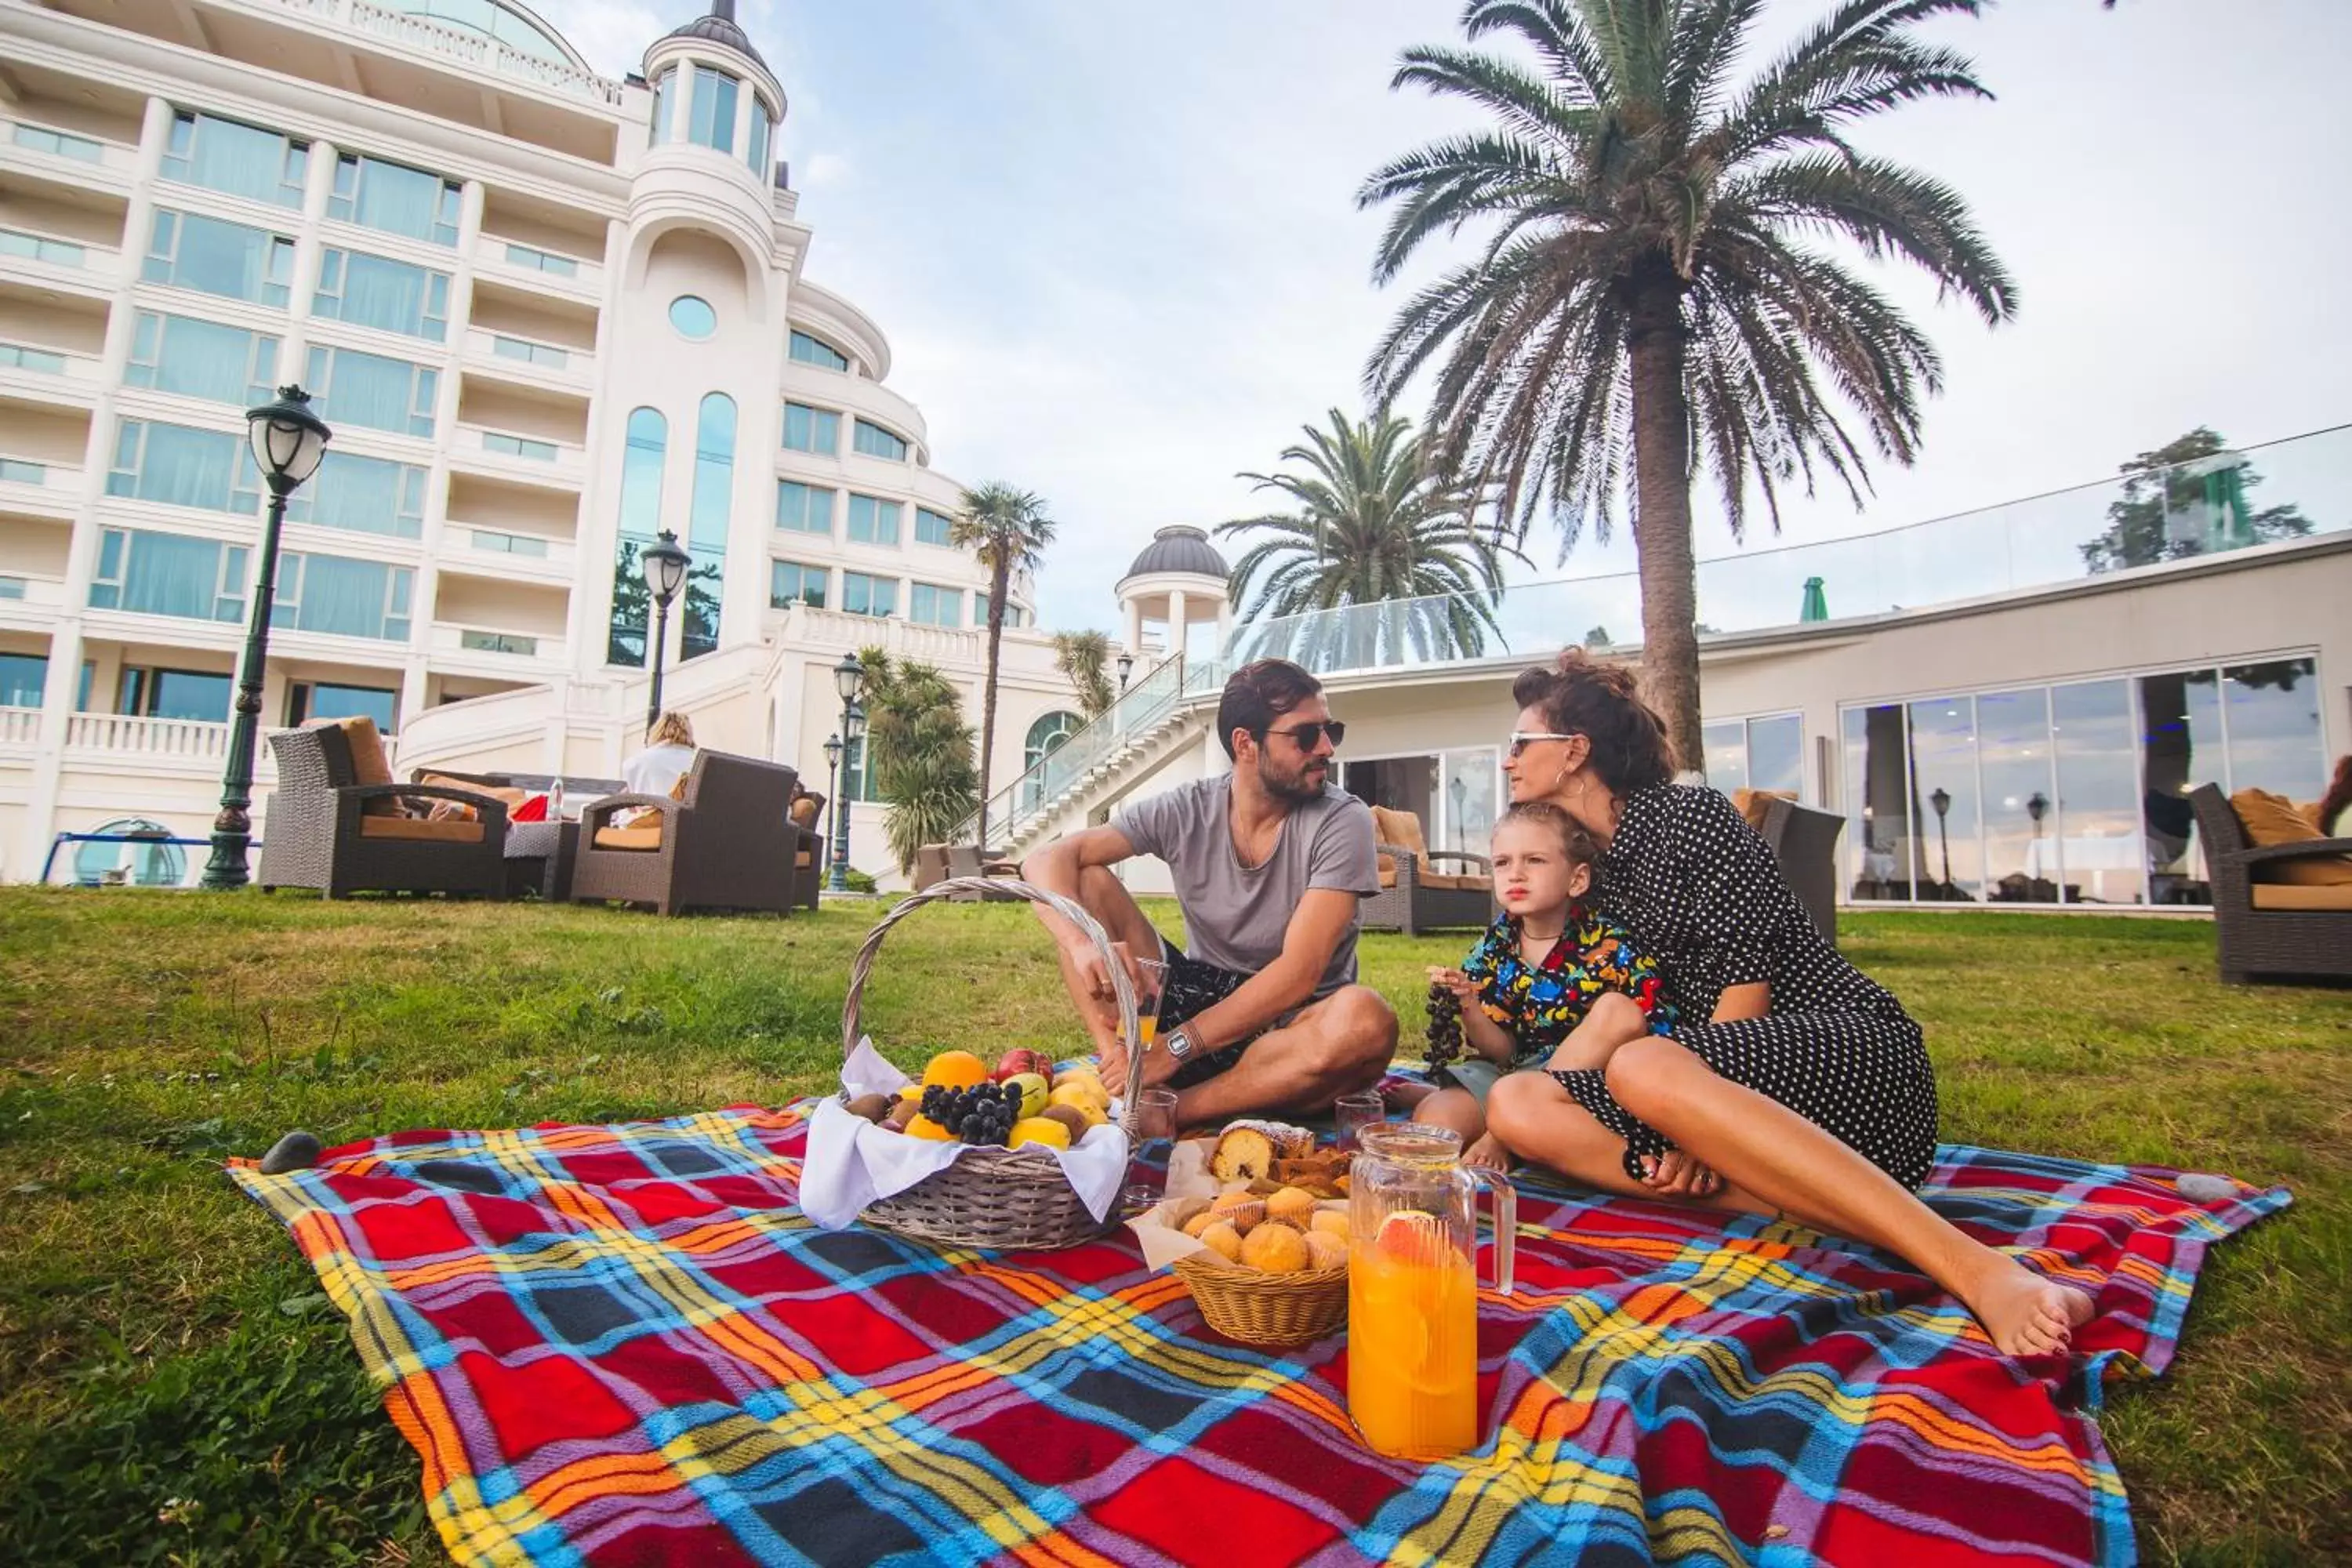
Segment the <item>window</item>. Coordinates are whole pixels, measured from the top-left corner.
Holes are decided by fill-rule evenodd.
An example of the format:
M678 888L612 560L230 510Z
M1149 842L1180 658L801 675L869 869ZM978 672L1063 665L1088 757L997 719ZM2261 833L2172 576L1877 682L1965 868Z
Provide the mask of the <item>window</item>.
M674 69L661 74L655 81L655 100L651 122L649 144L657 145L670 139L674 98L677 73Z
M736 432L736 404L725 394L707 394L699 406L687 544L692 557L683 594L680 652L681 661L711 652L718 647L725 554L730 521L733 454Z
M43 706L47 661L46 656L0 653L0 707L37 708Z
M903 438L878 426L859 417L855 423L854 447L859 453L895 461L905 461L908 455L908 444Z
M707 301L694 295L680 295L670 303L668 318L673 328L683 337L696 341L707 340L714 333L717 324L715 311Z
M45 487L47 468L45 465L16 458L0 458L0 482L26 484L36 487Z
M16 344L0 343L0 367L16 368L49 374L62 374L66 364L65 356L54 352Z
M855 572L844 572L841 607L850 613L883 617L896 615L898 582L894 579L876 577Z
M814 608L824 608L830 573L826 568L777 560L772 563L771 606L782 610L797 602Z
M328 247L322 253L320 279L311 299L314 314L352 324L441 342L446 339L449 275L416 265Z
M122 714L186 721L226 722L231 712L232 679L228 674L126 666L121 669L118 688L117 711Z
M919 583L910 584L908 619L918 623L950 627L961 627L963 594L961 590Z
M78 268L84 266L86 259L84 247L68 241L57 240L17 230L0 228L0 256L19 258L63 267Z
M974 591L974 625L986 626L992 596L986 591ZM1018 627L1025 624L1025 612L1019 605L1009 602L1005 606L1003 626L1008 628Z
M353 153L342 153L339 159L327 217L440 245L454 246L457 239L461 209L461 189L458 184L422 171Z
M0 575L0 600L21 602L26 599L28 586L27 579L14 575Z
M779 530L814 534L830 538L833 532L833 514L836 492L831 489L814 487L793 481L781 481L778 489L776 525Z
M280 344L278 337L225 324L142 310L135 318L133 343L123 378L130 384L246 408L271 400Z
M803 331L794 330L790 332L788 353L791 360L835 371L847 372L850 364L848 358L829 344Z
M280 555L270 624L278 628L404 642L409 638L413 571L382 563L327 555L289 552Z
M618 515L620 540L616 556L608 637L607 663L642 668L646 661L651 600L640 563L641 551L654 542L658 527L667 439L667 421L655 408L641 407L632 411L627 422Z
M847 512L847 538L853 542L895 546L899 542L900 503L853 493L849 496Z
M247 552L241 546L161 532L109 528L101 531L100 556L89 593L89 606L234 624L245 619Z
M321 415L332 425L360 426L427 437L434 434L438 386L438 371L409 362L344 348L314 347L310 352L308 381Z
M698 65L694 68L687 140L730 155L733 152L739 84L736 78L709 67Z
M1703 725L1706 784L1727 795L1744 788L1799 796L1802 784L1802 722L1800 715L1789 714L1759 719L1716 721Z
M106 486L107 494L173 505L249 514L259 511L261 480L246 439L239 436L151 421L123 420L119 428L115 452Z
M769 177L768 161L772 123L765 109L754 96L750 117L750 143L747 158L749 165L756 176L764 183Z
M467 651L484 651L534 658L538 651L538 638L520 634L491 632L467 628L460 631L460 647Z
M308 142L188 110L176 111L161 169L163 178L299 210L302 206L309 155Z
M549 552L548 541L542 537L517 534L476 529L469 533L472 548L488 552L535 558L545 558Z
M782 445L789 449L830 456L837 456L839 416L835 413L793 403L786 403Z
M1055 710L1043 715L1032 723L1026 733L1024 751L1024 771L1033 768L1049 753L1057 749L1086 724L1079 714L1065 710Z
M143 280L280 308L287 306L293 272L295 241L265 230L195 215L158 208L153 216L151 241L142 271Z
M927 508L917 507L914 536L918 542L949 547L952 542L952 520L945 515Z
M32 150L94 163L103 162L103 144L96 140L19 122L14 127L12 138L15 144Z
M484 432L483 446L486 450L533 461L552 463L558 459L560 452L555 443L527 438L498 432Z
M568 353L564 349L499 333L493 337L493 353L499 357L560 369L568 364Z
M579 266L575 259L526 245L509 242L505 245L505 258L509 264L555 276L576 277Z
M325 720L363 716L372 719L380 733L389 735L396 731L397 692L394 689L360 687L324 682L296 681L289 689L286 723L295 727L311 720Z
M311 479L290 496L287 514L290 521L345 531L407 538L420 537L428 470L423 467L330 448Z

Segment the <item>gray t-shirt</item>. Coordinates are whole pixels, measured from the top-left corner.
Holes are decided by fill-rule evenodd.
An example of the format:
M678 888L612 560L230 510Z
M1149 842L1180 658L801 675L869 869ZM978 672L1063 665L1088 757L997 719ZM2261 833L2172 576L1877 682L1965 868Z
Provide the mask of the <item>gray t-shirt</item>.
M1373 822L1367 805L1329 784L1321 797L1294 807L1265 864L1244 868L1236 853L1230 824L1232 777L1228 774L1176 788L1124 806L1110 822L1140 854L1155 855L1169 865L1186 924L1188 955L1227 971L1254 975L1279 956L1291 918L1307 890L1328 888L1360 896L1379 892ZM1358 918L1353 914L1313 994L1321 997L1356 979Z

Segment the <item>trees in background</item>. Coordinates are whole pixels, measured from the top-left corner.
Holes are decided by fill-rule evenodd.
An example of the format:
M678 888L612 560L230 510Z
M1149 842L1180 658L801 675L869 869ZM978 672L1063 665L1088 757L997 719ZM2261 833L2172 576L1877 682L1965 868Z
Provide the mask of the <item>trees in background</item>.
M1057 525L1046 515L1043 498L1003 482L992 482L963 492L960 512L951 524L950 544L971 550L991 574L978 784L979 793L977 842L987 845L986 808L991 777L1002 635L1010 584L1015 573L1035 569L1055 536Z
M2160 447L2140 453L2118 467L2125 478L2120 497L2107 507L2108 529L2080 547L2087 568L2094 574L2203 553L2218 546L2225 548L2307 535L2314 525L2293 503L2253 510L2248 494L2263 481L2250 463L2230 451L2220 434L2201 426Z
M963 716L960 691L936 667L896 658L877 646L859 652L866 672L863 700L867 711L866 763L872 769L876 792L886 804L886 837L902 874L911 868L919 846L946 842L976 810L980 800L973 759L973 731Z

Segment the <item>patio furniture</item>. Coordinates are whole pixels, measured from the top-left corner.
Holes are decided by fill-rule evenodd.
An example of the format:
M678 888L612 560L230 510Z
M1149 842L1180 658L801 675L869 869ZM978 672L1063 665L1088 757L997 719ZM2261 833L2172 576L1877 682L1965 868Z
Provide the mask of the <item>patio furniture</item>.
M2210 784L2198 786L2190 795L2210 879L2220 978L2237 984L2261 974L2352 976L2352 837L2315 838L2258 846L2231 799ZM2323 880L2342 865L2344 880Z
M706 750L698 752L677 797L620 793L593 801L582 815L571 895L574 901L614 900L647 903L666 916L691 908L785 912L793 902L803 831L787 816L797 772L791 767ZM624 807L643 807L647 814L624 827L612 820Z
M1396 930L1409 935L1441 927L1486 926L1493 920L1492 863L1486 857L1468 852L1427 849L1419 818L1413 813L1372 805L1381 891L1361 900L1360 927L1370 930ZM1429 868L1441 860L1476 868L1475 874L1437 871Z
M936 883L946 879L950 875L948 865L948 846L941 844L918 846L911 876L911 890L919 892Z
M826 870L825 843L822 830L826 796L803 790L796 794L788 809L788 820L800 833L794 861L792 907L817 910Z
M1019 878L1019 863L990 856L977 846L956 845L945 847L948 878L971 880ZM1014 892L967 888L950 894L950 901L1019 901L1022 896Z
M509 822L506 844L504 896L512 900L531 892L551 902L569 899L579 830L577 821L561 821Z
M269 800L257 884L268 890L282 887L317 888L330 900L365 890L501 896L505 885L504 847L509 818L505 803L490 795L450 785L393 783L373 722L361 718L269 732L268 740L278 764L278 783ZM473 819L426 820L406 815L403 803L449 800L471 807Z
M1836 941L1837 874L1835 849L1845 823L1840 815L1806 806L1783 795L1770 792L1737 791L1732 799L1771 849L1786 880L1824 939L1833 946Z

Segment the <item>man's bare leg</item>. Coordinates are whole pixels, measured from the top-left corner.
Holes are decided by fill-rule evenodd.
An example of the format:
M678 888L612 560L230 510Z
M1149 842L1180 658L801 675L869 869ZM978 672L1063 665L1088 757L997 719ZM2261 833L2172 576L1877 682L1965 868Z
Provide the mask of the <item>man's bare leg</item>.
M1107 867L1087 867L1079 873L1079 903L1100 923L1115 942L1124 942L1132 957L1158 960L1163 952L1160 936L1125 886ZM1126 1067L1115 997L1094 995L1087 990L1066 952L1057 948L1057 955L1065 984L1102 1058L1106 1085L1122 1080Z
M1303 1008L1291 1024L1258 1037L1226 1072L1179 1091L1178 1121L1186 1128L1218 1122L1235 1116L1285 1112L1311 1113L1328 1109L1337 1096L1376 1085L1393 1058L1397 1035L1396 1016L1379 993L1360 984L1347 986Z

